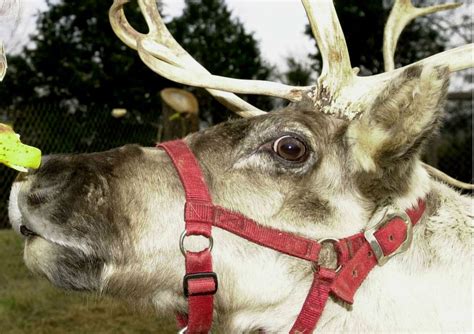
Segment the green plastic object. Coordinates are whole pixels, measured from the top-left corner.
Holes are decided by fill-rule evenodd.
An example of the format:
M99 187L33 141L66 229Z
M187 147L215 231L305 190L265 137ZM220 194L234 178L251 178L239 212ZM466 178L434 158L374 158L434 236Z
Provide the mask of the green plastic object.
M9 167L22 172L27 172L28 168L37 169L41 163L41 151L37 148L21 143L19 134L15 133L11 127L5 124L0 123L0 163L2 163Z

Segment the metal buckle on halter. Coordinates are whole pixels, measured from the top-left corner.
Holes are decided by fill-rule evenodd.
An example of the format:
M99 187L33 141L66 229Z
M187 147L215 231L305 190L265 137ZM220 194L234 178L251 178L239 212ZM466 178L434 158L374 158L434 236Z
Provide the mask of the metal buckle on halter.
M364 232L364 236L372 249L377 260L379 266L383 266L388 260L397 254L404 252L410 247L413 237L413 228L411 220L408 215L404 211L391 207L389 207L376 213L371 219L368 226L371 226ZM383 251L379 243L374 234L394 218L400 218L405 224L407 228L406 233L406 237L404 241L397 250L388 255L384 255Z
M218 281L217 276L215 272L201 272L203 273L199 273L189 274L185 275L183 281L183 289L185 297L187 298L190 296L210 295L214 295L217 292L218 288ZM210 278L212 279L214 284L214 288L212 290L203 292L195 293L190 293L189 291L188 284L190 280L197 279L204 279L206 278Z

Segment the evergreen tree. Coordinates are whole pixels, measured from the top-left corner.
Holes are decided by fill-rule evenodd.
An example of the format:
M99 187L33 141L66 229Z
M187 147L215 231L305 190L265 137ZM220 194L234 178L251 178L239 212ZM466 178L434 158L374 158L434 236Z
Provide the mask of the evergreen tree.
M32 47L27 48L18 56L9 58L9 71L0 91L1 105L44 102L59 102L70 110L87 114L89 109L123 107L133 112L138 120L155 118L161 112L159 92L163 87L180 86L161 77L146 67L139 58L136 51L125 46L112 31L108 17L110 2L90 0L74 2L64 1L48 1L49 10L38 16L38 33L32 37ZM257 43L251 34L245 32L243 25L233 17L222 0L210 0L196 1L188 0L182 16L169 22L170 31L194 57L213 73L236 78L267 79L272 69L263 63ZM199 90L198 95L201 108L211 122L224 120L230 115L203 90ZM126 5L126 17L137 30L146 32L147 28L137 6ZM269 108L269 104L265 98L250 97L251 102Z
M158 107L159 101L157 91L170 83L149 70L141 61L134 51L125 46L112 31L108 18L109 2L105 1L84 0L76 2L66 1L56 2L48 1L49 10L40 14L37 23L38 33L32 37L31 47L26 48L19 56L10 58L9 78L2 89L2 102L9 101L8 96L21 96L21 101L34 102L60 102L68 106L71 110L86 112L88 108L99 106L111 108L116 107L125 107L133 111L147 112ZM130 8L126 15L136 24L140 15L136 8Z
M292 56L288 56L286 60L288 68L287 70L283 75L283 81L289 84L297 86L309 86L315 83L310 81L314 78L312 66L304 61L301 61Z
M213 74L242 79L255 79L266 80L273 70L264 61L261 55L256 41L251 33L246 32L244 26L238 19L233 17L223 0L186 0L183 15L175 19L168 25L171 32L178 42L200 63ZM226 119L231 115L225 108L209 97L209 95L201 90L195 90L199 100L201 109L207 117L211 116L213 123ZM263 109L270 110L271 106L269 98L254 96L244 96L249 102ZM210 116L208 111L213 111Z

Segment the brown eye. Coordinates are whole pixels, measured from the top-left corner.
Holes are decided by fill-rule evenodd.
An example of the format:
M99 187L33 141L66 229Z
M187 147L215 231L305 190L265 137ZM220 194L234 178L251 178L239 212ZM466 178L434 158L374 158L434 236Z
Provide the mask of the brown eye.
M273 151L280 157L286 160L294 162L300 162L304 160L307 156L307 149L305 144L300 140L294 137L288 135L278 138L273 144Z

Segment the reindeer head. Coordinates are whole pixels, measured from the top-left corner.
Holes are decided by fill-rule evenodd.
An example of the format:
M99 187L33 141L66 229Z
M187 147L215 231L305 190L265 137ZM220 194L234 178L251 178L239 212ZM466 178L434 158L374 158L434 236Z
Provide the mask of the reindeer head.
M420 148L438 126L450 72L472 66L471 46L458 48L423 60L415 64L395 70L388 64L388 72L370 77L358 77L351 67L343 35L331 1L303 1L323 57L324 67L317 83L310 87L291 87L274 83L223 78L209 74L177 44L163 25L154 0L138 1L151 31L146 36L136 32L126 21L122 6L128 1L116 0L110 11L112 26L121 39L138 52L143 61L154 71L178 82L206 88L213 95L244 118L228 122L188 136L185 140L198 159L215 203L250 217L262 224L315 239L343 237L364 229L370 217L379 206L390 202L406 209L429 192L429 177L419 159ZM10 218L15 229L26 235L25 261L31 269L44 275L56 285L70 289L100 291L128 298L154 301L156 306L167 310L186 309L181 286L184 264L178 245L179 236L184 227L183 217L184 193L176 172L167 155L159 149L127 146L102 153L47 157L38 171L19 177L13 186L10 201ZM276 316L287 309L285 305L300 305L306 291L295 288L310 276L311 266L217 229L214 233L214 270L219 273L220 292L216 298L216 308L225 323L225 315L274 307ZM252 93L284 97L292 102L287 108L265 114L229 92ZM394 44L401 29L389 24L385 35L392 36L387 57L392 57ZM275 321L275 328L285 328L286 319L297 315L292 313ZM203 240L191 238L189 248L202 248ZM406 8L407 1L399 1L391 17L401 17L396 8ZM329 250L322 253L322 262L333 262L333 255Z

